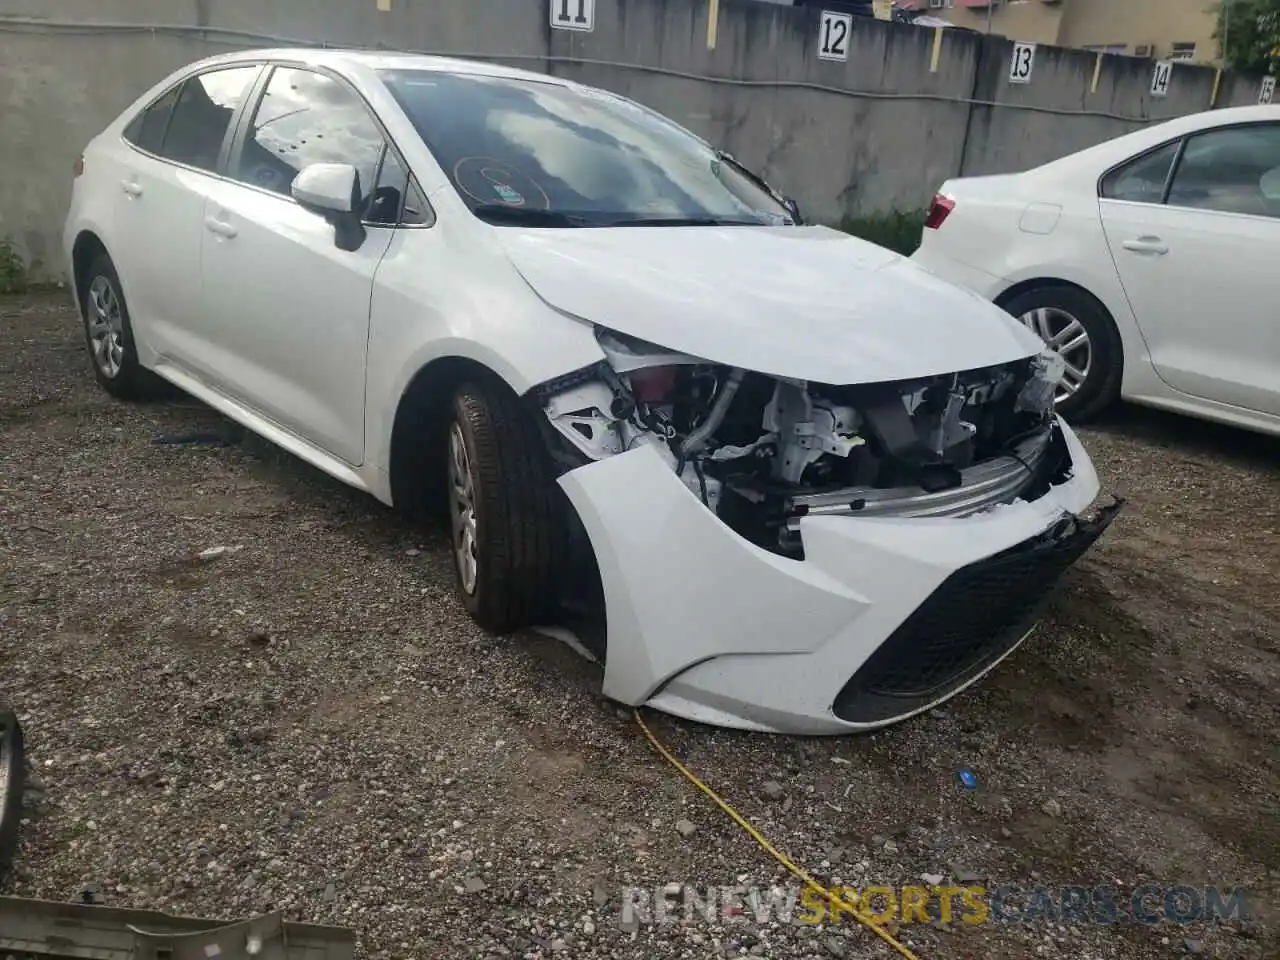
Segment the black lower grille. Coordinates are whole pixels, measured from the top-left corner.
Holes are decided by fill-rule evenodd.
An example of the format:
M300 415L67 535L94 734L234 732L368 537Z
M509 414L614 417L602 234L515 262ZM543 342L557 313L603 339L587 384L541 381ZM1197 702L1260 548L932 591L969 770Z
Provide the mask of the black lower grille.
M841 689L832 707L836 715L847 722L874 723L917 710L967 682L1011 649L1031 626L1060 578L1105 530L1123 503L1119 499L1089 522L1067 517L1049 533L955 571L907 618Z

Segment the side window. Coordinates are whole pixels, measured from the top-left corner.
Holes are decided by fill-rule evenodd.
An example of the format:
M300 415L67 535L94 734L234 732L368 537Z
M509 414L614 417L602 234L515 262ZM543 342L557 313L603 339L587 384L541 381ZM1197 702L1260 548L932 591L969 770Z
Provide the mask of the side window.
M395 151L387 149L378 176L378 181L366 218L369 223L389 226L404 225L422 225L431 223L430 211L417 185L399 159Z
M361 191L367 203L372 194L385 140L361 99L345 85L325 75L306 70L278 67L273 73L255 113L240 156L235 176L242 181L289 197L294 177L308 165L325 161L353 164L360 176Z
M1177 152L1180 141L1175 141L1143 155L1112 171L1103 178L1101 185L1101 196L1106 199L1157 204L1162 202L1169 172Z
M166 158L212 172L216 169L222 146L233 117L245 98L260 68L256 65L215 70L189 79L183 84L167 127L161 152Z
M127 140L139 148L154 154L161 154L164 138L174 107L178 100L183 85L179 84L162 95L134 119L126 129L124 135Z
M1170 205L1258 216L1280 217L1280 124L1270 123L1228 128L1206 132L1190 138L1174 177L1168 201Z

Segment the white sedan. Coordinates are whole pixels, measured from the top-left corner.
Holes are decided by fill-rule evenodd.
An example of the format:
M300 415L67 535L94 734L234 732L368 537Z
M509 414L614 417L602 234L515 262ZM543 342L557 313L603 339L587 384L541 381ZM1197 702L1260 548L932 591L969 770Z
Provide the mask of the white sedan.
M166 380L344 482L399 508L448 517L459 598L478 623L495 632L567 624L602 663L605 694L708 722L772 731L834 733L883 725L927 708L974 681L1019 645L1060 576L1105 528L1115 509L1091 511L1099 480L1077 437L1051 410L1060 362L1005 312L880 248L822 227L800 225L795 207L734 159L628 99L555 78L482 64L401 55L283 50L221 56L180 70L144 95L84 150L64 237L96 378L114 396L136 398Z
M1057 410L1079 420L1096 414L1118 398L1272 434L1280 432L1280 105L1217 110L1158 124L1019 174L952 179L942 186L932 204L915 261L933 273L993 300L1037 333L1066 360Z

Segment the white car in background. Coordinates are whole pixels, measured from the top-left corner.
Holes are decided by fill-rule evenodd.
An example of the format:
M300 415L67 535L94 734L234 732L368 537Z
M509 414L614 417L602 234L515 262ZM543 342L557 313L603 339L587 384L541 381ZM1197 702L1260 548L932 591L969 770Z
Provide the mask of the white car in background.
M1059 577L1107 526L1115 508L1088 513L1100 485L1085 449L1052 409L1060 362L1007 314L883 249L825 228L797 224L793 206L730 157L635 102L561 79L484 64L391 54L279 49L226 55L182 69L144 95L84 150L64 237L95 375L108 392L127 399L164 379L342 481L408 511L437 509L449 520L459 599L478 623L497 633L567 623L603 664L606 695L712 723L783 732L835 733L883 725L928 708L979 678L1022 642Z
M957 179L944 183L932 203L915 263L1000 305L1041 336L1066 362L1057 408L1067 418L1083 419L1096 414L1118 398L1280 435L1280 105L1217 110L1173 120L1121 137L1022 173Z

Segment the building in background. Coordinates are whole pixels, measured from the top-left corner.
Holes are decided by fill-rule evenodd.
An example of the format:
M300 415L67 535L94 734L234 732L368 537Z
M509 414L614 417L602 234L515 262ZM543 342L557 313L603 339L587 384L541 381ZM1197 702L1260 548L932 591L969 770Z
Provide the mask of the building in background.
M895 7L926 12L960 26L984 32L989 28L992 33L1018 40L1160 59L1182 59L1213 63L1219 60L1219 47L1213 38L1216 22L1213 0L893 0Z

